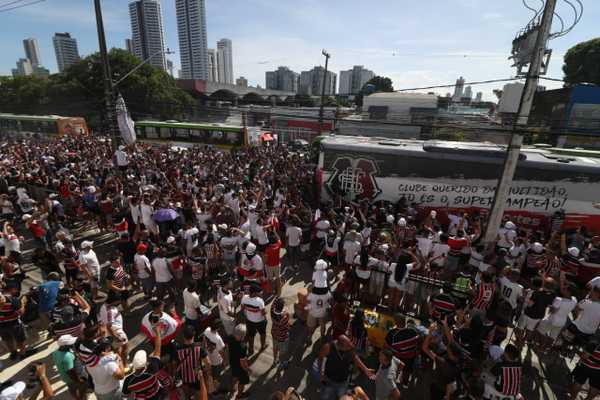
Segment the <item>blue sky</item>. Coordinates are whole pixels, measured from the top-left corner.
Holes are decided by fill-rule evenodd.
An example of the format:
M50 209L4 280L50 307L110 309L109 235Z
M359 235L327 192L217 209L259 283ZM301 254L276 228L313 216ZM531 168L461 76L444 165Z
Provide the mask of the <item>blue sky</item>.
M284 64L299 72L323 63L320 49L325 48L331 53L330 68L337 73L354 65L363 65L379 74L391 77L396 89L450 83L460 75L471 81L509 77L515 73L507 59L515 33L528 22L532 15L519 0L370 0L206 0L209 47L214 47L217 40L224 37L233 39L234 77L244 75L253 84L264 85L264 72ZM1 35L0 40L0 74L9 74L17 59L24 56L22 38L37 37L42 53L42 63L53 72L57 70L52 41L52 33L68 31L78 40L81 55L86 55L98 49L92 0L47 0L38 4L7 12L0 12ZM600 0L583 0L586 8L582 20L569 35L550 42L554 52L548 76L561 78L562 57L569 46L599 36ZM102 0L109 47L124 47L124 41L131 33L126 0ZM178 52L174 0L162 0L167 46ZM558 11L568 25L572 19L572 11L563 0L559 0ZM482 90L485 98L493 99L491 90L499 85L483 85L474 88L474 92ZM177 53L170 57L178 67L180 58ZM532 6L539 7L542 0L528 0ZM0 0L0 6L9 0Z

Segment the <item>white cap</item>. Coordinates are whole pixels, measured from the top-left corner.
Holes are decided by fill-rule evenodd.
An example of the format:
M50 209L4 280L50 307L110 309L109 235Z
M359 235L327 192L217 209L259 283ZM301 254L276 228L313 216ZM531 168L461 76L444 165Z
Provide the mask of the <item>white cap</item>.
M250 255L256 254L255 253L256 249L256 245L253 243L251 242L247 245L246 249L246 253Z
M58 346L60 347L65 346L69 346L74 344L77 340L77 338L69 334L65 334L67 335L61 335L58 339Z
M328 265L326 261L322 259L320 259L316 261L315 266L315 270L326 270L328 267Z
M13 385L6 388L0 392L0 400L15 400L23 393L26 388L26 386L25 382L21 381L14 383Z
M578 257L580 253L580 250L578 248L574 247L570 247L569 249L568 247L568 253L573 257Z
M228 225L223 223L224 224L219 224L218 227L219 229L226 230L228 229Z
M22 220L25 221L26 221L32 218L32 215L28 214L24 214L22 217Z
M124 150L125 148L125 146L123 145L121 145L117 148L120 150Z
M436 218L437 214L437 211L433 210L431 210L430 215L432 218Z
M536 253L542 253L544 249L544 247L541 243L537 242L534 242L532 246L532 250Z
M145 367L147 362L147 354L145 350L138 350L135 354L133 358L132 365L133 363L133 369L137 370Z
M514 230L516 227L516 226L513 222L509 221L505 223L505 228L510 230Z
M94 242L92 241L83 241L80 246L82 250L83 249L88 248L92 248Z
M405 218L403 217L401 217L398 221L397 225L404 227L407 225L407 222Z
M395 219L393 215L387 215L386 219L387 223L393 224L391 223L393 223Z
M166 241L167 244L171 244L175 242L176 240L176 238L172 235L168 237Z

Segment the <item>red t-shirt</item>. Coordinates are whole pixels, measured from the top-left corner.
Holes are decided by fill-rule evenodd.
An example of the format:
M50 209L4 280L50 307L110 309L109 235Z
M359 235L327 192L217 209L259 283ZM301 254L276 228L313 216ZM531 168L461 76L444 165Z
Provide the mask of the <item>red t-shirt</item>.
M469 244L468 239L463 237L464 238L449 238L447 243L450 249L449 254L456 256L460 256L461 254L462 249Z
M33 235L34 237L39 238L43 237L46 235L46 231L39 225L36 223L31 223L28 228Z
M276 243L269 245L265 251L265 263L267 267L275 267L280 265L280 251L282 243L279 239Z

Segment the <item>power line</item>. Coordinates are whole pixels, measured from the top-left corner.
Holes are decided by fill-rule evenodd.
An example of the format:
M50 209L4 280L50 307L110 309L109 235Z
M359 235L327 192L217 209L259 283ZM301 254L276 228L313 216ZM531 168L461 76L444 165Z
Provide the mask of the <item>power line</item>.
M4 9L0 9L0 13L9 11L21 8L39 3L40 3L47 0L37 0L31 2Z
M0 8L6 7L17 3L20 3L26 0L15 0L4 4L2 4L0 6Z

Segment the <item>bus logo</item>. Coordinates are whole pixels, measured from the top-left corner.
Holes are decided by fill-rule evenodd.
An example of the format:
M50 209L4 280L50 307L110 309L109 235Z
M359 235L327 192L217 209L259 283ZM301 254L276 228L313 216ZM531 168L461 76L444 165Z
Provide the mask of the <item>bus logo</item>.
M377 197L382 191L379 187L375 178L379 171L376 164L373 160L362 158L353 158L346 156L336 158L332 167L333 173L326 182L326 186L330 192L343 196L349 196L352 198L373 199Z

